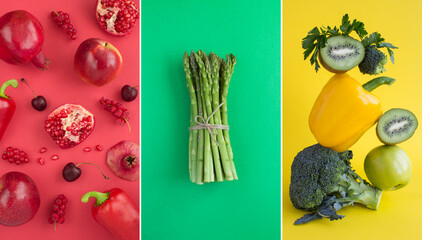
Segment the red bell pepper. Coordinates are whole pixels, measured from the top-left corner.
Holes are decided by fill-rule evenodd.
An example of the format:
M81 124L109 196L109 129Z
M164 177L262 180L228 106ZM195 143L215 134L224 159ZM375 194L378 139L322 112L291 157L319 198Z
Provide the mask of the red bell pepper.
M18 86L18 82L14 79L13 79L6 81L0 88L0 141L5 131L12 118L16 108L15 102L10 97L5 94L5 91L8 86L11 86L15 88Z
M94 191L86 193L81 200L82 202L87 203L90 197L96 198L96 202L92 208L92 214L95 220L106 229L118 240L139 240L139 209L127 194L122 190L118 188L114 188L103 193Z

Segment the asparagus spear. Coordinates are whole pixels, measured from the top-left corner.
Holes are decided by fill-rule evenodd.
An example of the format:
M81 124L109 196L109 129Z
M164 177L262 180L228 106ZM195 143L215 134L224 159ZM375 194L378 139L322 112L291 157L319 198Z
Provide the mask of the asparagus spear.
M198 114L198 109L194 83L193 83L192 79L192 74L190 70L189 61L189 56L187 52L185 52L183 60L184 64L184 70L186 75L187 85L191 100L191 116L190 125L192 126L196 125L194 121L195 116ZM196 171L197 149L197 145L198 131L190 131L189 148L189 167L190 177L191 181L196 181ZM194 169L192 173L192 168Z
M218 146L220 154L221 160L222 165L226 181L227 180L233 180L233 175L231 167L230 161L227 150L226 145L223 134L222 129L217 129L217 133L216 138L218 142ZM213 81L214 96L213 99L213 111L215 111L214 118L214 123L221 126L222 122L221 117L220 110L218 107L220 104L220 102L215 100L214 99L220 99L215 95L219 92L218 88L219 88L218 78L214 78Z
M208 110L207 112L209 101L209 96L208 91L206 87L208 82L204 64L200 56L202 56L202 52L198 50L198 54L194 54L197 63L199 68L199 72L200 86L202 100L203 110L203 117L205 121L206 121L208 117ZM210 182L211 180L211 172L210 165L211 167L210 160L211 162L210 153L211 149L210 140L210 134L208 130L205 130L204 135L204 170L203 168L204 176L204 182ZM210 112L209 112L210 115L212 113Z
M221 102L225 102L225 103L222 107L222 121L223 125L228 125L227 108L227 101L228 89L232 74L233 74L234 67L236 63L236 59L234 55L232 53L230 56L226 54L227 63L226 67L224 70L224 76L222 84L223 87L221 97ZM228 154L230 159L230 163L232 168L233 174L234 179L238 179L236 170L235 169L233 158L233 154L228 130L223 130L224 137L227 147Z
M198 131L197 158L196 162L197 163L193 162L192 167L196 174L192 174L193 176L193 181L197 183L198 184L202 184L203 182L203 172L204 150L204 130L196 130L194 131ZM201 95L200 86L200 81L199 77L198 66L195 59L194 53L192 50L190 57L190 65L194 81L196 97L197 101L198 109L198 114L196 115L201 115L202 117L203 112L203 108L201 99L202 99Z
M214 101L217 101L217 106L219 105L218 102L219 100L218 89L211 88L214 78L218 83L219 61L212 58L213 54L214 53L210 53L210 60L204 52L203 57L206 71L208 79L209 80L205 87L209 96L209 101L207 105L207 112L213 113L213 107ZM213 160L214 165L212 166L214 169L217 181L224 181L221 165L219 149L216 143L215 135L211 143ZM214 116L209 119L209 124L214 124ZM215 129L212 131L217 132ZM211 64L209 63L211 58Z

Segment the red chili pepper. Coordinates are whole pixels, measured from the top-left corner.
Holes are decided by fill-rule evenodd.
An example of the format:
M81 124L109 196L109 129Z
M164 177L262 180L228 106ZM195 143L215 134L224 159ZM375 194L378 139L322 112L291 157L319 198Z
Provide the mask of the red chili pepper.
M14 79L13 79L6 81L0 88L0 141L8 125L12 118L16 108L15 102L10 97L5 94L5 89L9 86L11 86L15 88L18 86L18 82Z
M81 201L87 203L90 197L96 198L96 202L92 208L92 214L95 220L106 229L118 240L139 240L139 209L126 193L122 190L118 188L114 188L103 193L94 191L86 193L82 198Z

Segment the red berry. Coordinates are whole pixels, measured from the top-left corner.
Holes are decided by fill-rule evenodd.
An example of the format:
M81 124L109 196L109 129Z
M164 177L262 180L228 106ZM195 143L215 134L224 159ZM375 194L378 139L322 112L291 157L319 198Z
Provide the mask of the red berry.
M128 117L127 117L129 113L128 113L126 108L120 103L114 100L106 99L103 96L100 100L100 102L103 106L104 110L105 110L113 114L113 116L117 118L121 123L125 123L128 124L129 130L130 128L128 121Z
M19 165L23 163L28 163L29 161L28 155L22 150L8 146L6 149L3 153L2 155L2 159L6 160L10 163L14 163L17 165Z
M48 222L51 224L63 224L65 221L65 217L64 219L65 213L66 205L68 201L66 197L62 194L59 194L54 201L54 202L51 212L50 210L50 215L48 219Z
M67 34L71 36L70 38L73 40L77 39L76 38L76 30L71 23L71 21L69 17L69 14L62 11L57 11L59 12L52 11L51 14L52 17L58 26L62 26L61 27Z

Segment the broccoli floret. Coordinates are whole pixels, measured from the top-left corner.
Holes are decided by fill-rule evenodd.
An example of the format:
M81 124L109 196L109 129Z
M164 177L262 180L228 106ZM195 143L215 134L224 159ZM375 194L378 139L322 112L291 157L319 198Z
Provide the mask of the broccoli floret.
M385 54L376 48L376 46L372 45L367 47L366 46L364 59L362 61L359 65L359 69L363 74L376 75L377 75L385 71L384 67L388 60L386 54Z
M365 205L371 209L377 210L381 196L382 191L374 187L360 177L351 168L350 160L354 156L350 150L340 153L322 146L319 143L306 148L297 154L291 166L291 180L289 189L289 193L291 201L296 208L305 210L314 213L308 214L297 220L294 224L300 224L324 217L334 220L341 219L343 215L337 215L336 211L345 206L352 205L358 203Z

